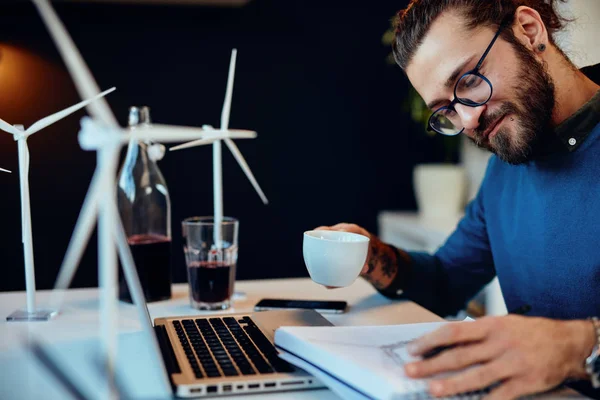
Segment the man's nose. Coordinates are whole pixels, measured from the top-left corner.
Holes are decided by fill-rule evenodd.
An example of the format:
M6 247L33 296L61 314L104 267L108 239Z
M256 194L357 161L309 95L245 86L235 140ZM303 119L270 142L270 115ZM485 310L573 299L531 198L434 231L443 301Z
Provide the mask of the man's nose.
M466 130L471 130L475 129L479 126L479 122L481 115L485 108L485 105L476 107L472 107L466 106L462 104L456 104L454 107L457 113L461 119L463 126Z

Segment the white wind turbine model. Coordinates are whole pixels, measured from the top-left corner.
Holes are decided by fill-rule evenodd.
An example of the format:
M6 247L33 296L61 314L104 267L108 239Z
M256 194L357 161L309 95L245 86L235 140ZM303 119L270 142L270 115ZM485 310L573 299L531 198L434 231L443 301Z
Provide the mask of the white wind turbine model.
M8 173L12 173L11 172L10 170L5 170L7 169L0 168L0 171Z
M89 99L46 117L36 122L26 130L22 125L11 125L0 118L0 130L10 133L18 144L19 171L20 177L21 218L22 226L22 240L24 255L26 290L26 310L18 310L7 317L7 321L45 321L50 319L56 314L56 310L37 309L35 295L36 290L31 217L29 183L29 168L30 164L27 140L33 134L64 118L116 89L114 87Z
M214 238L213 242L217 248L221 248L221 225L223 218L223 194L222 171L221 144L221 140L215 140L212 145L213 147L213 169L214 223L215 221L213 232ZM222 111L221 120L221 130L228 130L230 114L236 62L237 54L237 50L233 49L231 57L225 98ZM254 187L264 204L268 204L268 200L260 187L241 153L231 138L223 139L228 147ZM198 146L206 144L206 141L201 140L197 140L177 146L170 149L172 151ZM215 129L211 126L205 124L202 128L210 130Z
M138 312L154 357L160 357L160 350L156 341L145 304L144 297L122 223L116 206L116 186L115 181L121 147L131 140L151 140L157 142L179 142L202 139L204 143L211 143L216 140L240 138L256 138L256 132L240 130L205 130L197 128L162 125L155 124L150 127L141 127L134 130L124 130L119 126L106 101L101 99L88 105L88 111L92 118L83 118L79 139L82 149L97 151L98 162L55 286L59 295L68 287L91 235L96 221L98 219L98 264L100 292L100 318L102 345L107 370L108 384L101 395L111 398L115 396L113 381L116 356L118 310L117 305L117 249L128 285ZM100 90L68 33L48 0L33 0L64 60L82 97L95 96ZM164 375L161 384L169 394L170 383Z

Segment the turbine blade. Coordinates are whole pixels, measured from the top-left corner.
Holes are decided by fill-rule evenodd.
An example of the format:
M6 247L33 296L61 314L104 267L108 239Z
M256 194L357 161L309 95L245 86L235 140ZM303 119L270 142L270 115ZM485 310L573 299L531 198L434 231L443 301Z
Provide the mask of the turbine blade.
M82 98L90 99L100 93L100 91L90 71L63 24L48 0L33 0L44 22L49 30L54 41L58 48L73 79L79 93ZM107 126L115 128L119 127L118 123L108 104L105 99L100 99L99 101L90 103L87 107L90 115L98 119Z
M237 50L233 49L230 61L230 65L227 84L226 90L226 94L222 111L221 120L221 124L220 128L223 130L227 130L229 125L230 113L231 108L232 94L234 81L236 60L237 56Z
M194 147L210 144L217 140L220 140L220 138L214 137L213 138L201 139L193 141L179 145L169 148L169 151L175 151L184 149Z
M93 231L95 225L98 212L99 200L101 186L100 173L97 168L91 181L89 189L87 193L65 256L62 264L55 284L51 303L54 309L61 309L64 292L70 285Z
M81 102L44 118L36 122L27 129L26 132L27 135L31 135L62 119L71 114L86 106L92 102L112 92L117 89L114 87L97 95L90 99Z
M0 129L4 130L5 131L14 135L20 133L20 131L5 121L1 119L0 120Z
M234 139L251 139L256 137L256 132L250 131L237 130L235 131L209 131L206 136L210 136L209 137L192 141L179 145L173 147L168 150L175 151L204 145L214 143L215 140Z
M236 160L250 181L257 193L265 205L268 204L268 200L260 187L247 163L239 149L231 139L224 139L226 144Z
M175 126L169 125L156 124L149 127L141 127L128 131L126 135L127 139L140 140L149 140L160 143L175 142L183 142L195 140L226 137L229 135L233 138L256 138L256 132L244 130L206 130L196 127Z

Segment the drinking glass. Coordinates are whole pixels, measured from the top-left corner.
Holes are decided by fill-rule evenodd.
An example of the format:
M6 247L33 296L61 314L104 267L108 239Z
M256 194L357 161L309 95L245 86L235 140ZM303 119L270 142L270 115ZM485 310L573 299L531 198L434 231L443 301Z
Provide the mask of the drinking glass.
M192 307L203 310L221 310L228 309L231 305L231 299L234 289L238 251L238 238L239 220L229 217L224 217L220 225L220 239L216 238L219 232L215 232L215 221L213 216L185 218L182 223L185 256L188 274L188 280L190 287L190 302Z

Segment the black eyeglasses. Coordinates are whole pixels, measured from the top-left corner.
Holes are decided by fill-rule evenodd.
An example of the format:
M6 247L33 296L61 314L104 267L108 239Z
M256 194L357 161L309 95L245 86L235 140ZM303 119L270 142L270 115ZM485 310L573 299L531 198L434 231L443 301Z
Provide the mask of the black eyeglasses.
M454 87L454 98L450 104L439 108L433 112L428 121L428 129L449 136L457 135L463 132L464 128L462 121L455 109L454 105L459 103L469 107L477 107L486 104L492 96L493 90L492 83L483 75L479 71L482 64L497 39L503 28L507 25L510 20L507 16L502 22L495 35L475 67L475 68L463 74Z

